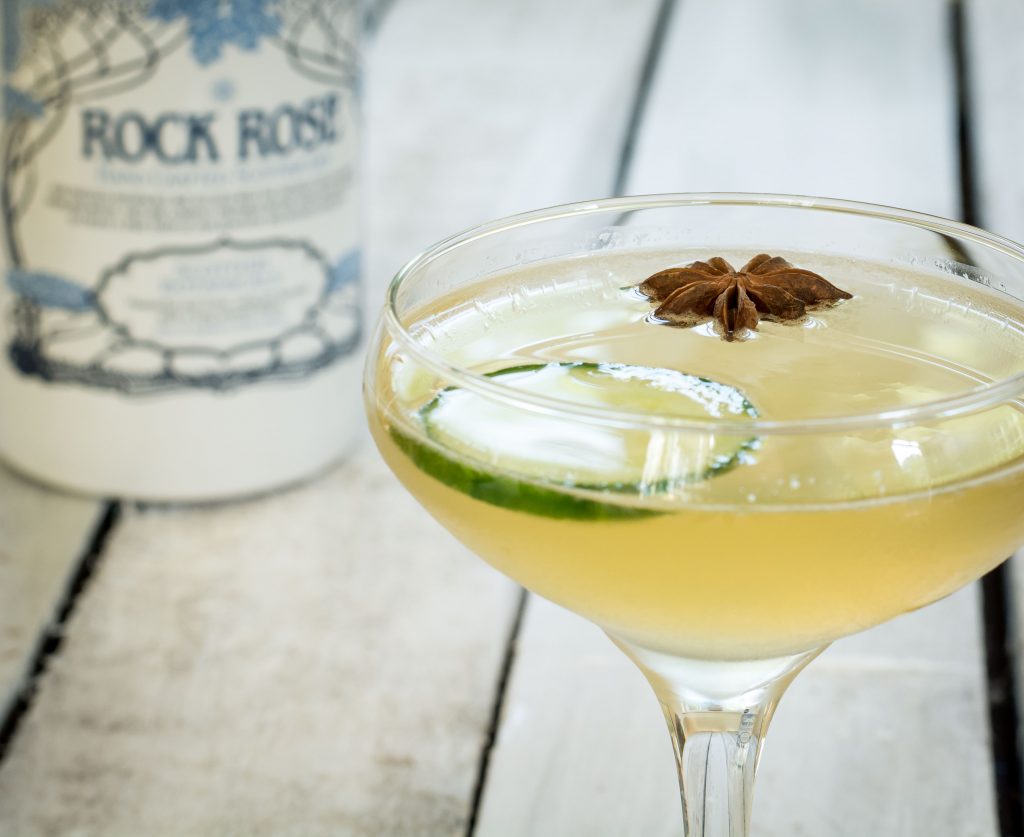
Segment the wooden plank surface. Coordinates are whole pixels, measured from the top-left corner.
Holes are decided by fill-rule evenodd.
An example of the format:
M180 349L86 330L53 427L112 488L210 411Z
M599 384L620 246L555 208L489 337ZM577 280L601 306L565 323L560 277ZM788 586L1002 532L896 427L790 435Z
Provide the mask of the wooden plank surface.
M1019 241L1024 240L1024 176L1022 172L1022 150L1024 146L1024 50L1020 44L1024 33L1024 7L1015 0L964 0L968 74L970 127L974 153L971 161L975 174L975 202L979 222L989 229Z
M906 206L949 216L958 210L955 98L946 4L937 0L854 0L840 5L788 0L765 4L722 0L678 4L637 142L628 193L739 190L825 194ZM754 835L931 835L996 835L978 595L973 587L939 604L837 644L796 679L773 724L755 798ZM549 606L531 606L527 612L478 829L480 836L580 834L669 835L679 830L671 750L655 703L638 676L599 633Z
M604 196L611 190L620 148L658 0L639 0L625 4L612 0L569 0L555 4L541 0L481 4L476 0L401 0L390 13L380 45L370 55L367 117L371 135L367 148L370 239L370 296L375 311L386 281L413 254L453 232L503 215L569 201Z
M464 819L514 591L460 549L399 490L378 458L367 453L326 479L289 494L231 508L127 514L110 541L105 559L72 619L65 649L54 661L0 775L0 834L293 834L457 833Z
M808 194L893 204L949 216L958 213L955 89L947 4L944 0L857 0L829 6L809 0L778 0L768 3L721 0L717 2L680 2L651 97L628 184L629 193L727 190Z
M1024 50L1020 47L1024 33L1024 6L1014 0L968 0L965 5L965 41L969 83L968 98L972 146L971 162L974 173L974 205L979 225L1024 243L1024 175L1022 171L1022 150L1024 146ZM1024 718L1024 561L1024 552L1009 561L1007 576L1009 583L1009 651L1015 670L1018 721ZM1018 727L1018 753L1024 753L1024 728ZM1015 801L1018 806L1024 804L1022 787Z
M68 627L68 639L50 669L0 771L0 834L7 835L369 835L458 834L465 831L517 588L460 549L401 489L373 452L365 451L328 477L285 495L222 508L125 513ZM367 79L370 295L376 307L386 276L422 246L456 228L514 210L607 192L656 4L593 0L484 5L470 0L406 0L390 9L371 52Z
M983 718L977 705L978 649L962 640L963 613L974 608L974 590L966 590L930 608L837 644L799 677L782 702L768 738L754 803L754 834L784 837L906 836L957 837L995 834ZM594 625L534 596L528 607L503 722L489 772L488 788L477 833L486 837L521 835L548 837L573 834L673 837L681 832L673 753L656 700L638 671ZM966 713L949 724L943 710Z
M32 658L44 633L49 629L101 514L101 503L56 494L26 481L5 468L0 467L0 724L11 708L17 694L25 685Z

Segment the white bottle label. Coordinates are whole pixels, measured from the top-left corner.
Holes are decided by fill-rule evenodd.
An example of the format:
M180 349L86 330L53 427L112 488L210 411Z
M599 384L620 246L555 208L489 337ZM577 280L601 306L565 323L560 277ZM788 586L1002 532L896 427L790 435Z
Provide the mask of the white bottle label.
M227 393L240 388L313 376L354 352L360 329L358 224L355 190L358 4L347 0L4 0L5 52L2 213L6 271L4 355L17 374L53 386L107 390L132 399L188 390Z

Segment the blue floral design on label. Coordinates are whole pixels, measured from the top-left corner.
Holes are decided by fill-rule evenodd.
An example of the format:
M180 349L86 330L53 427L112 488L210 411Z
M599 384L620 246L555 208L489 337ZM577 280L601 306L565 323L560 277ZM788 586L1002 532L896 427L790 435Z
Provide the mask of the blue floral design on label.
M93 310L95 305L95 295L93 291L65 278L42 271L35 271L15 268L7 272L7 283L9 288L25 300L30 301L42 308L81 312Z
M192 43L192 51L197 61L204 66L212 64L219 60L226 45L232 44L242 49L251 51L258 48L263 38L279 36L282 24L279 0L154 0L149 12L150 17L168 23L173 23L182 19L186 20Z

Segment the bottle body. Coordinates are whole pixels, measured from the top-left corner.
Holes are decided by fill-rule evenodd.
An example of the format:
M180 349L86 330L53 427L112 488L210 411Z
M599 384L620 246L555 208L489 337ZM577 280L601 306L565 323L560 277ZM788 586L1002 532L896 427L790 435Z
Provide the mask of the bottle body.
M156 500L204 500L264 491L309 476L339 457L355 432L361 311L359 290L358 143L358 7L352 0L96 0L90 3L4 3L5 31L20 27L5 43L2 206L5 283L0 293L0 453L16 468L45 481L88 493Z

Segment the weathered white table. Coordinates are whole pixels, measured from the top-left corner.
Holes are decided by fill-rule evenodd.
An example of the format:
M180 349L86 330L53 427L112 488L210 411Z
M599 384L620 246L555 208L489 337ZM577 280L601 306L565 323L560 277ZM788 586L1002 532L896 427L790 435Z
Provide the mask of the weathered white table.
M680 833L671 750L647 686L595 628L518 590L466 553L407 497L368 446L323 479L278 497L211 509L146 509L62 497L0 472L0 834L4 837L170 835L667 835ZM376 7L382 21L368 54L369 280L374 306L391 271L418 249L454 230L508 212L617 192L744 190L823 194L901 205L973 221L1024 238L1024 6L1017 0L558 0L399 0ZM1024 578L1010 572L930 608L836 645L799 678L776 715L755 804L755 834L960 837L1022 833L1015 671L1024 640L1012 612L1024 593Z

